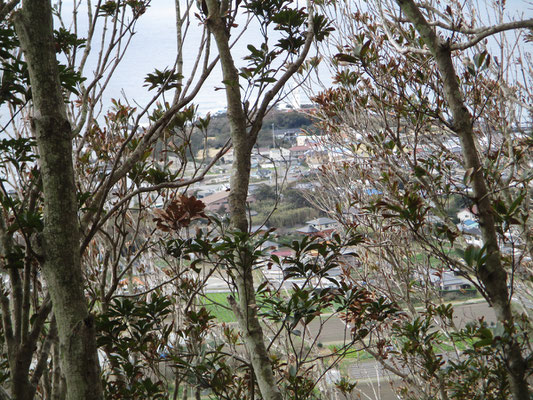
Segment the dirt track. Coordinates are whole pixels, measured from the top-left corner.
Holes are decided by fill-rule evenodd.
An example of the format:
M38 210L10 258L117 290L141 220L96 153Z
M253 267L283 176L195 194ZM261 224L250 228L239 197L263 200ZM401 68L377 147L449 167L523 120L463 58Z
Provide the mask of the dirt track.
M350 339L350 333L343 321L336 317L330 318L326 317L322 317L323 324L318 320L313 321L310 325L310 330L313 337L319 333L319 342L324 344L329 343L338 343ZM455 323L460 327L464 327L467 322L483 317L488 324L495 323L496 321L494 310L484 302L480 303L457 305L454 307L455 311L454 318Z

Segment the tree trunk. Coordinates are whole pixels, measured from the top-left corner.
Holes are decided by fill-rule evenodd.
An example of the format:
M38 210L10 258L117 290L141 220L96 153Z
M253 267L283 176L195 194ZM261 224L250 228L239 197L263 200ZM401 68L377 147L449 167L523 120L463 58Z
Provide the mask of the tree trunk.
M44 197L44 229L42 235L42 246L44 258L43 271L51 298L59 335L61 364L67 385L67 400L99 400L103 398L96 346L93 317L89 314L85 297L79 250L80 245L77 212L76 190L72 159L72 130L67 117L60 83L54 46L52 13L50 0L26 0L15 16L15 26L29 71L34 107L34 113L31 123L38 144Z
M510 332L515 332L514 323L507 286L507 274L502 264L496 232L496 226L491 201L482 167L477 151L477 145L473 130L473 120L463 100L463 94L459 85L459 80L454 67L448 42L440 39L412 0L397 0L402 11L417 30L434 57L442 80L445 96L451 113L453 117L453 129L460 140L466 168L472 170L472 183L474 195L474 202L478 208L479 223L487 253L486 263L479 269L478 274L498 319ZM510 343L505 346L505 359L512 393L515 400L526 400L530 399L527 381L525 375L527 365L521 353L520 346L516 339L512 336Z
M230 187L229 206L232 226L242 232L248 232L248 222L246 212L246 204L251 166L251 152L255 141L249 137L246 124L246 117L241 100L238 72L231 54L229 40L224 20L220 13L218 1L210 0L206 2L209 10L208 24L215 39L218 48L225 86L227 101L227 112L234 151L234 159L230 181ZM245 344L250 356L254 372L262 395L265 400L281 400L282 396L277 386L269 357L264 341L263 331L258 318L253 280L251 255L244 251L235 256L239 258L238 269L235 273L235 282L239 296L238 305L234 300L232 306L236 314Z

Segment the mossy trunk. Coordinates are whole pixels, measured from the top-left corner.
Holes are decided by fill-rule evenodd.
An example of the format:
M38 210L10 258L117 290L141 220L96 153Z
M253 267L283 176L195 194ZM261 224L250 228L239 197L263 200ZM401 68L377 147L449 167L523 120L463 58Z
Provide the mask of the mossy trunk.
M215 39L219 53L225 86L227 102L227 110L234 153L234 161L231 169L229 207L232 227L243 232L248 232L248 222L246 212L246 205L251 167L251 153L255 140L248 133L246 115L242 105L238 72L232 57L224 19L221 15L218 1L208 0L207 5L209 12L208 25ZM251 256L245 253L236 255L239 259L238 270L234 271L235 283L239 297L238 304L234 301L232 305L236 315L262 397L266 400L281 400L282 396L277 386L269 356L264 343L264 334L258 318L252 270L253 264Z
M72 130L66 115L54 44L52 12L50 0L25 0L21 9L16 12L14 21L22 50L28 66L32 91L33 113L31 120L32 130L38 143L44 200L44 229L41 237L44 260L42 269L51 298L59 335L61 366L66 379L68 400L99 400L103 398L97 354L93 317L89 314L84 292L84 283L79 251L80 246L76 194L72 156Z

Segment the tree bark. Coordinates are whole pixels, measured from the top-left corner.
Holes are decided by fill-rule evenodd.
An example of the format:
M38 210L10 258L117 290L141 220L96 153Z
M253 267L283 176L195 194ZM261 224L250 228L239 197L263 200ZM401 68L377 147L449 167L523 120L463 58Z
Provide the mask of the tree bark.
M450 43L439 38L416 5L412 0L396 0L399 6L407 18L415 27L435 59L441 78L446 99L453 118L453 131L459 136L466 168L472 170L472 183L474 195L473 201L477 205L479 222L487 254L486 262L478 271L479 279L483 283L488 298L494 309L498 320L511 332L515 332L514 323L507 284L507 274L502 264L496 231L496 226L490 196L477 150L477 145L473 130L473 119L464 102L459 80L453 64ZM516 338L512 336L509 344L505 345L505 360L512 392L514 400L526 400L530 398L527 380L525 374L527 367Z
M214 0L208 0L207 4L209 12L208 25L214 37L218 48L226 91L227 105L227 112L234 151L234 160L230 180L230 187L229 206L232 226L242 232L248 232L248 222L246 212L246 205L251 167L251 153L254 143L247 133L246 115L242 105L238 73L230 50L229 39L224 20L220 13L218 2ZM281 400L282 396L276 383L269 356L264 343L264 335L257 314L251 255L243 251L235 256L239 258L238 269L235 273L235 282L239 296L238 304L233 300L233 309L236 314L245 344L250 356L254 372L262 395L265 400Z
M206 22L215 39L219 53L225 87L227 102L227 112L234 151L234 158L230 180L229 208L232 227L242 232L248 233L248 223L246 207L251 167L251 153L267 111L271 103L290 77L296 73L307 57L314 37L314 32L311 1L307 1L308 14L306 40L297 59L288 65L285 71L265 94L248 130L248 116L242 103L238 72L232 57L229 41L229 32L230 26L226 26L227 2L223 2L224 12L219 8L221 3L216 0L206 0L208 15ZM250 355L252 366L263 400L281 400L282 396L276 383L269 355L264 342L264 334L257 315L257 305L253 280L253 258L248 249L242 249L235 255L237 267L234 273L234 279L239 297L238 302L231 298L232 307L237 318L246 347Z
M34 108L34 113L31 123L38 144L44 197L44 229L42 235L42 246L44 254L43 271L51 298L59 336L61 365L67 384L67 400L99 400L103 398L98 361L93 318L88 311L85 295L79 250L80 238L77 215L76 189L72 159L72 130L67 117L59 76L54 46L52 12L50 0L25 0L21 9L16 12L14 20L20 43L29 71Z

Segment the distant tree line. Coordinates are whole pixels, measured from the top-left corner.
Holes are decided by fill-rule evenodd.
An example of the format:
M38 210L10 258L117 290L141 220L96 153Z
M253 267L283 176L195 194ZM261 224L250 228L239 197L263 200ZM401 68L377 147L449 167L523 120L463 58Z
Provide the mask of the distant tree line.
M261 184L253 191L254 197L258 200L250 207L259 214L253 217L253 223L263 223L269 214L268 225L277 228L290 228L303 225L308 220L318 217L320 212L316 207L311 204L302 191L294 187L293 183L282 190L281 195L277 193L275 187L264 184ZM270 215L274 207L276 207L276 212Z
M298 129L313 130L313 118L307 114L295 111L291 112L284 112L277 110L273 110L266 116L261 130L258 135L257 146L262 147L268 147L272 146L272 124L274 124L275 133L279 133L291 129ZM195 154L200 150L210 148L220 149L227 141L230 135L227 114L221 113L210 117L210 123L205 132L198 128L191 137L191 145L192 149Z

